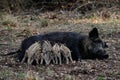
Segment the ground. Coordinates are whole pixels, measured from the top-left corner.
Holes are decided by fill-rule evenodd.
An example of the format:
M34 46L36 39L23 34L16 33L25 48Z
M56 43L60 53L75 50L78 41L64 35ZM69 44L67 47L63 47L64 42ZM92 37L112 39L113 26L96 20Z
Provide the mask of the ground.
M120 78L120 18L118 19L111 18L109 19L104 19L100 17L90 16L90 18L82 18L84 19L77 17L80 15L69 12L61 12L57 13L51 12L47 12L45 13L41 13L38 15L28 14L12 15L8 14L0 15L0 54L6 54L9 52L17 50L20 46L21 41L27 37L33 35L42 34L50 32L59 31L72 31L81 33L86 34L94 27L97 27L99 31L101 39L102 37L104 41L106 41L109 47L106 50L109 55L109 58L104 60L83 60L80 62L76 62L68 64L56 65L51 64L49 65L36 65L38 66L31 65L29 66L25 63L21 63L15 62L15 58L12 56L0 56L0 80L119 80Z

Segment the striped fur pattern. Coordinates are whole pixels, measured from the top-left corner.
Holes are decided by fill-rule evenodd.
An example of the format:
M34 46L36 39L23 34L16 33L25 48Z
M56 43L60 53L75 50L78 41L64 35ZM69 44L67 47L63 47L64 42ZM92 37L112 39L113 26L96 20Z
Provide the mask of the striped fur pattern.
M28 64L33 64L31 63L35 60L37 64L44 64L43 63L44 60L45 62L45 64L48 65L52 62L54 63L52 64L62 64L62 60L61 56L62 54L65 60L66 64L68 64L68 63L73 61L72 58L70 49L63 44L54 43L52 46L51 43L48 41L42 41L40 42L36 42L29 47L26 51L26 52L22 61L22 63L25 62L25 59L28 58L27 61ZM40 60L40 63L39 62Z
M44 55L45 62L47 65L50 64L50 63L52 59L52 46L50 42L48 41L44 41L42 45L42 52Z
M61 44L60 49L61 53L64 57L66 61L66 64L69 64L69 60L71 62L73 62L73 59L72 58L70 49L63 44Z
M52 48L53 52L53 56L55 60L55 62L54 60L55 64L58 64L58 60L59 60L59 64L62 64L61 58L60 47L58 43L55 43L53 46L53 50Z
M23 59L22 62L23 63L28 56L28 58L27 63L29 64L33 64L32 63L35 58L37 64L39 64L39 59L41 55L40 54L41 48L39 42L36 42L33 44L27 49Z

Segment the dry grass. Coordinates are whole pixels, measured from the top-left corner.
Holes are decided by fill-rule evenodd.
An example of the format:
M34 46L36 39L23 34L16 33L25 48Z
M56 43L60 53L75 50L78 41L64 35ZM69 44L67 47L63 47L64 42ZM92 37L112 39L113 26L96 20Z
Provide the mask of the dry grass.
M2 15L0 19L0 48L1 52L0 53L3 54L8 53L8 52L17 50L20 46L21 41L25 38L31 35L41 34L56 31L72 31L82 33L80 32L87 34L93 27L97 27L98 28L100 32L100 36L108 43L109 47L106 52L110 55L110 58L106 60L84 60L80 63L76 63L57 65L51 65L45 66L41 65L37 66L30 66L31 70L29 70L28 66L25 64L23 64L15 62L14 58L10 56L4 57L0 57L0 78L6 80L54 80L58 79L59 80L94 80L92 79L99 80L108 80L106 79L115 80L119 80L120 76L120 53L119 55L120 49L120 45L119 47L120 39L119 41L120 35L120 17L119 19L110 17L110 18L105 20L100 17L94 16L96 17L86 18L82 19L74 16L75 14L69 13L70 12L63 14L56 14L56 18L55 19L51 19L47 18L47 23L48 25L45 27L41 27L41 24L42 20L46 19L45 14L46 16L46 13L42 13L39 15L19 15L13 16L15 15L6 14ZM73 17L68 16L68 14L73 16Z

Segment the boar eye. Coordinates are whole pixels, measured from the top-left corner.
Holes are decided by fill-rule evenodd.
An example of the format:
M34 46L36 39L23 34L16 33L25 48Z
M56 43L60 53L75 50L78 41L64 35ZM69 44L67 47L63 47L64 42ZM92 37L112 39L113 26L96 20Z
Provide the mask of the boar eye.
M92 46L88 46L88 50L91 50L92 48Z

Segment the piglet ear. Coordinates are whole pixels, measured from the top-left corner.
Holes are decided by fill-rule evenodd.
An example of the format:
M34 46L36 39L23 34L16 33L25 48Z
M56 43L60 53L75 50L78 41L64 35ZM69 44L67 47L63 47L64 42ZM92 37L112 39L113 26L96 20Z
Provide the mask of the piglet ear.
M99 37L98 29L97 28L93 28L89 33L89 38L91 39L95 39Z

